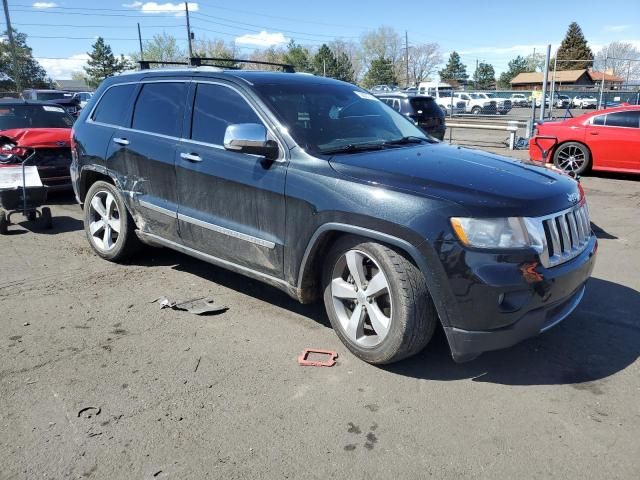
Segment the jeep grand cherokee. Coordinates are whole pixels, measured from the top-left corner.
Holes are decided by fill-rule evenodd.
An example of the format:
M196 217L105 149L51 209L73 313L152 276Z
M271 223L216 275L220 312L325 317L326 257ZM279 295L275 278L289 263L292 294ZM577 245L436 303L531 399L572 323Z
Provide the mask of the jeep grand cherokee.
M445 144L424 135L412 122L357 86L327 78L289 73L195 69L143 71L106 79L74 124L72 177L77 198L83 204L86 237L98 256L117 262L134 252L140 243L168 247L276 286L303 303L322 297L335 333L354 354L370 363L390 363L417 353L427 345L438 322L442 323L454 360L470 360L484 351L506 347L550 328L568 316L580 302L595 262L596 240L591 231L586 201L577 181L540 166Z

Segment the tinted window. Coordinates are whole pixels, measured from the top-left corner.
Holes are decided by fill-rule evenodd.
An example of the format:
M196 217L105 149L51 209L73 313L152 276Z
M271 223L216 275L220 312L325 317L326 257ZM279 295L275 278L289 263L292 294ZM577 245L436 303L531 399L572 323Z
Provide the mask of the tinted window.
M595 125L605 125L605 122L607 115L601 115L593 118L592 124Z
M105 92L95 110L92 117L94 121L120 126L124 126L131 96L137 85L131 84L126 85L120 85L112 87Z
M222 146L226 127L232 124L247 123L262 123L258 116L242 96L230 88L219 85L209 84L198 84L194 104L192 123L191 138L195 140Z
M61 107L54 105L4 105L0 106L0 130L5 130L19 128L71 128L74 121L72 117Z
M153 133L177 137L180 135L187 89L187 84L183 82L162 82L144 84L136 102L133 118L132 128Z
M443 117L442 110L438 106L434 100L430 98L411 98L410 102L415 112L415 116L426 117Z
M609 126L622 127L635 128L639 128L640 112L627 111L629 112L621 112L608 114L606 118L606 125Z

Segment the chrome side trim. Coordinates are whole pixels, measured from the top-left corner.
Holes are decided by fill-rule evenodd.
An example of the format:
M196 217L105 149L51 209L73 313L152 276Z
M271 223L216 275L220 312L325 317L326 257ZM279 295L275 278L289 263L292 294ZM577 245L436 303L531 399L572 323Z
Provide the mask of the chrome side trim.
M205 253L172 241L156 235L140 231L137 231L137 235L150 243L154 243L161 246L165 246L216 265L256 278L289 291L292 289L292 286L284 280L232 262Z
M177 217L176 212L165 208L144 200L139 200L139 205L150 210L175 218Z
M211 223L200 220L180 213L178 213L177 218L182 221L219 233L264 247L271 249L275 248L275 244L274 242L233 230Z

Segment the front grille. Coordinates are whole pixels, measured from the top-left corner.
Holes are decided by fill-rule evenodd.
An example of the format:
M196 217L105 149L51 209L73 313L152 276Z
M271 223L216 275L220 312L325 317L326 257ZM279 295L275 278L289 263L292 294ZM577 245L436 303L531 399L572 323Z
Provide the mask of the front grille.
M58 148L40 148L35 150L35 155L29 160L29 164L38 166L57 167L61 167L67 169L69 168L71 161L71 149L68 147L62 147Z
M586 247L591 236L591 229L587 204L584 202L568 210L538 219L540 227L544 230L545 243L541 257L541 261L545 267L551 267L565 262L579 255Z

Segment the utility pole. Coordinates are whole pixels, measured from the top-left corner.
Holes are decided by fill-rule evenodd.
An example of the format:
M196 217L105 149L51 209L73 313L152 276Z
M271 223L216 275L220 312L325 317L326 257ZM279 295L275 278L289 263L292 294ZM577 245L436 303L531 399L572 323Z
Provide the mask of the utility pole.
M477 90L478 88L478 74L479 60L477 57L476 62L476 68L474 74L474 90Z
M141 35L140 23L137 23L138 36L140 52L140 60L142 61L144 60L143 55L143 47Z
M542 121L544 121L546 102L547 89L549 69L550 58L551 50L551 45L549 44L547 48L545 59L543 75L543 86L541 102L540 117L538 118Z
M409 87L409 62L408 37L408 33L406 29L405 32L405 37L406 65L406 87Z
M608 55L609 51L609 47L607 47L602 75L600 88L598 105L598 109L602 108L603 95L607 65Z
M323 58L323 76L326 77L326 59Z
M192 45L192 33L190 27L190 22L189 13L188 2L185 2L186 22L188 37L188 46L189 56L190 60L193 56Z
M16 47L11 24L8 4L8 0L3 0L3 4L8 35L12 57L12 61L13 79L16 85L16 89L19 93L21 90L21 77L16 50Z

